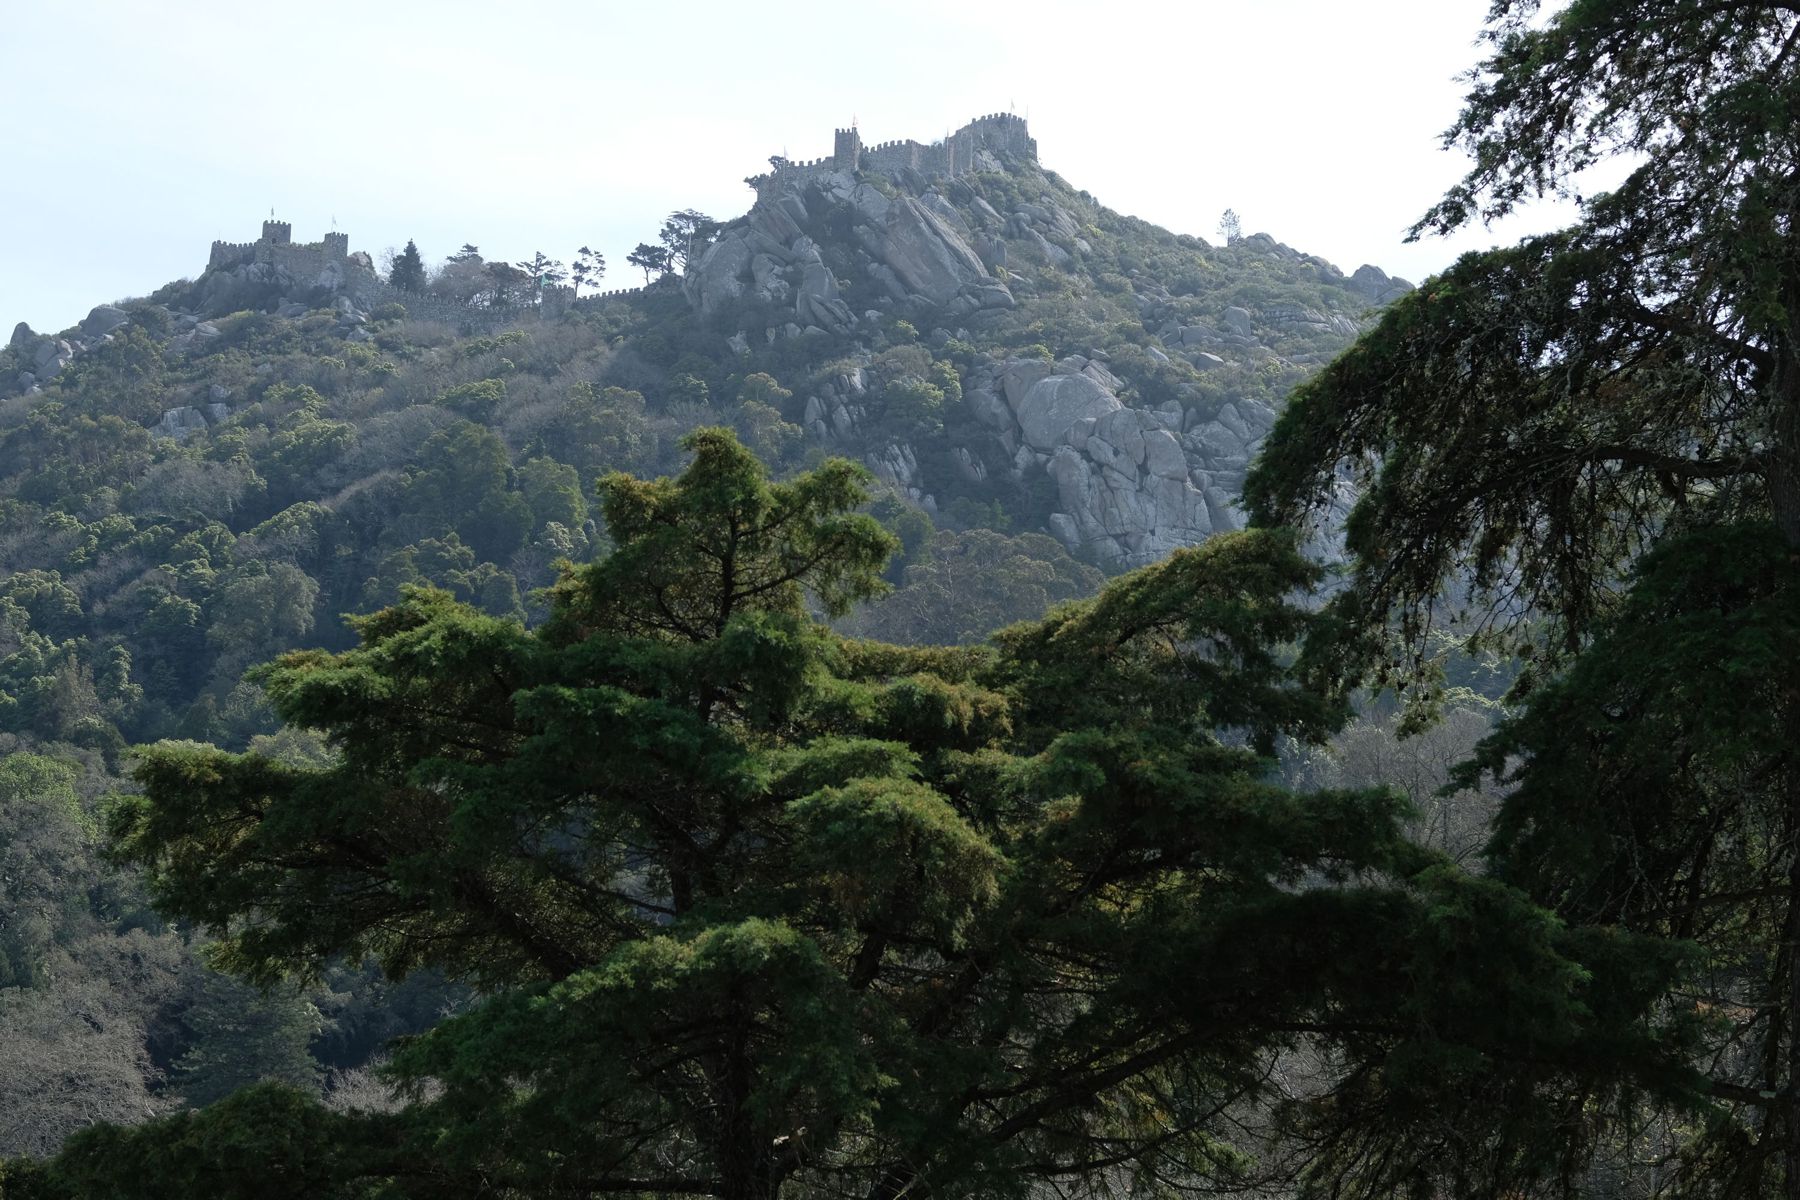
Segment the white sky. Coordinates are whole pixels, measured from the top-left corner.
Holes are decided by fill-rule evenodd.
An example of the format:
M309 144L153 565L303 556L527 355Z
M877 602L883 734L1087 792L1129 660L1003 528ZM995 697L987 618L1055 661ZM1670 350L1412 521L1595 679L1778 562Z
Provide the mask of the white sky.
M212 239L253 240L272 205L304 242L336 225L372 255L414 237L431 263L471 240L491 259L543 251L565 261L585 242L607 254L610 287L641 280L623 259L672 209L694 207L722 219L744 212L752 196L742 182L776 152L804 159L830 154L833 127L856 120L866 140L934 139L979 114L1010 109L1028 115L1043 163L1114 209L1214 241L1220 212L1235 207L1245 226L1351 269L1366 261L1418 281L1466 250L1566 221L1566 210L1540 210L1494 231L1404 246L1401 234L1466 166L1437 139L1455 115L1487 0L1238 0L837 3L809 0L666 3L538 0L271 4L235 0L6 2L0 64L0 338L21 318L42 332L67 328L92 306L200 273Z

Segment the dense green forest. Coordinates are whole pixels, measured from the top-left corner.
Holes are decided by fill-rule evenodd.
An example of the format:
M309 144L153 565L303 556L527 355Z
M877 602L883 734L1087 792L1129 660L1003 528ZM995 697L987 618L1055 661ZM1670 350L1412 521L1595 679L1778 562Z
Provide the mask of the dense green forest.
M1019 122L971 123L962 170L773 162L743 218L680 212L629 258L647 286L600 296L597 254L490 264L470 245L429 269L413 245L386 272L275 236L50 338L19 327L0 369L0 1197L901 1196L1800 1197L1800 183L1800 16L1779 3L1607 0L1550 13L1501 0L1451 141L1475 166L1418 225L1422 236L1499 216L1618 154L1629 173L1567 229L1466 257L1416 289L1367 266L1351 274L1226 221L1220 246L1118 215L1040 166Z
M109 307L64 337L86 343L54 376L18 382L55 339L22 332L0 356L0 485L6 532L0 565L0 746L5 752L5 923L0 925L0 1024L7 1056L0 1152L45 1154L94 1121L130 1122L218 1099L239 1084L275 1078L342 1106L386 1099L373 1077L395 1036L420 1032L471 1002L467 984L428 969L392 981L354 956L339 956L317 976L261 992L209 968L217 928L159 914L137 873L108 860L102 818L109 796L133 790L134 747L174 738L259 754L301 769L335 760L320 731L282 720L251 668L289 649L347 650L358 638L347 617L399 602L411 586L434 586L494 617L539 625L560 567L604 555L616 533L595 510L597 482L614 470L650 477L683 469L682 435L711 423L729 427L780 476L823 462L830 450L877 458L900 440L939 480L930 511L891 477L874 484L868 508L899 540L882 573L890 592L838 617L842 631L895 643L977 643L999 628L1093 593L1116 565L1084 561L1044 530L1049 499L1043 477L971 479L954 465L959 447L1006 464L1011 454L962 402L961 383L1008 364L1048 364L1071 355L1106 363L1127 403L1186 406L1192 422L1231 401L1270 401L1348 339L1340 328L1266 324L1257 340L1219 333L1227 367L1157 352L1154 327L1190 328L1235 306L1364 314L1369 302L1333 270L1264 239L1215 248L1114 215L1026 161L962 182L961 203L1053 203L1089 222L1086 258L1029 272L1019 257L1043 252L1021 233L1008 276L1018 307L936 328L911 307L845 292L891 312L843 334L819 330L732 347L732 325L779 328L772 301L706 317L687 299L673 270L644 292L548 310L519 285L518 271L464 247L412 295L359 309L303 280L250 281L224 269ZM803 428L808 403L850 374L859 377L863 427L825 445ZM851 278L871 265L848 241L825 246ZM1309 761L1313 776L1346 774L1329 754ZM1439 779L1458 755L1440 753L1429 769Z

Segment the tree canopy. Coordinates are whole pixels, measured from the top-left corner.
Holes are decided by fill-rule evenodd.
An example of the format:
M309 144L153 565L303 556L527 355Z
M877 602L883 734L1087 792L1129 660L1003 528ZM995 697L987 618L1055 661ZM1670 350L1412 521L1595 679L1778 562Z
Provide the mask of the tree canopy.
M1511 786L1488 851L1494 869L1580 928L1627 930L1695 944L1700 952L1664 1006L1707 1018L1706 1088L1728 1108L1709 1122L1651 1107L1638 1110L1630 1154L1647 1156L1682 1195L1800 1196L1800 702L1794 667L1800 504L1800 14L1787 3L1690 0L1594 0L1542 17L1535 2L1499 0L1486 33L1489 54L1447 142L1467 148L1476 165L1414 231L1448 231L1550 192L1580 198L1582 218L1570 228L1464 258L1392 306L1368 335L1296 394L1245 487L1251 509L1265 523L1301 522L1331 504L1347 484L1358 493L1345 533L1355 572L1311 651L1349 677L1408 678L1438 625L1492 636L1539 659L1514 696L1526 703L1482 748L1461 781L1488 775ZM1613 191L1578 197L1582 172L1619 155L1627 174ZM1395 633L1412 661L1383 664Z
M1318 576L1283 533L1224 534L979 648L912 648L838 638L812 617L876 593L892 537L855 509L867 499L865 470L838 460L779 484L724 430L700 430L679 480L606 479L601 496L615 550L558 584L551 619L534 632L423 589L358 622L360 648L289 653L259 675L284 720L326 733L335 758L306 767L184 743L150 748L109 822L116 855L141 866L160 906L219 934L218 960L254 982L322 971L335 956L371 954L391 976L431 967L478 984L484 1001L399 1048L391 1072L412 1099L398 1114L338 1117L269 1084L160 1124L79 1134L34 1186L162 1197L201 1177L234 1196L254 1168L270 1195L462 1194L478 1186L534 1195L1012 1194L1044 1184L1096 1194L1127 1185L1170 1195L1255 1179L1271 1131L1246 1127L1253 1114L1292 1101L1320 1146L1319 1180L1354 1194L1530 1181L1562 1167L1563 1096L1603 1099L1625 1085L1682 1090L1681 1027L1639 1023L1680 954L1623 934L1572 933L1503 884L1466 875L1403 836L1404 803L1381 788L1289 793L1270 778L1274 741L1323 735L1346 712L1280 652L1315 620L1302 600ZM1282 1057L1306 1051L1312 1083L1280 1085ZM229 1160L267 1139L286 1173ZM1392 1128L1417 1135L1374 1158L1363 1147Z
M1501 0L1486 34L1491 53L1447 142L1467 148L1477 165L1414 230L1443 231L1504 214L1539 192L1573 193L1580 173L1611 153L1629 154L1636 165L1615 191L1585 198L1579 224L1505 249L1472 254L1390 307L1372 332L1294 395L1246 486L1247 501L1262 522L1294 522L1328 501L1340 470L1362 489L1346 534L1358 566L1357 600L1374 619L1405 613L1417 638L1445 581L1467 582L1482 611L1509 623L1529 612L1555 615L1573 640L1602 612L1623 568L1678 516L1715 522L1769 514L1792 545L1800 544L1800 340L1791 317L1800 296L1800 258L1791 231L1800 196L1794 165L1800 158L1800 70L1793 38L1800 16L1783 3L1631 0L1576 4L1538 23L1536 2Z
M389 282L395 287L408 292L419 292L424 290L427 279L422 257L414 241L409 239L403 251L395 257L389 275Z

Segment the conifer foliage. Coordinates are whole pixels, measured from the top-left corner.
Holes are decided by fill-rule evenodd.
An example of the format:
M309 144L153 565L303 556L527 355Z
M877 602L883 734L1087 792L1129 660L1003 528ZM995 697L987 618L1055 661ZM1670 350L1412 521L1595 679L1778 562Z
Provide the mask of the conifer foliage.
M392 1070L411 1100L399 1114L331 1114L271 1084L139 1129L79 1133L48 1169L18 1168L25 1194L242 1196L474 1195L944 1195L1216 1187L1251 1177L1260 1140L1242 1121L1274 1099L1277 1056L1302 1045L1328 1063L1310 1100L1456 1136L1473 1149L1459 1161L1430 1146L1366 1170L1341 1124L1319 1133L1370 1189L1453 1177L1528 1180L1557 1169L1556 1112L1524 1100L1578 1077L1589 1096L1671 1079L1670 1034L1637 1024L1676 956L1628 937L1573 936L1505 885L1468 876L1401 836L1401 802L1383 790L1291 794L1271 781L1268 754L1278 738L1321 736L1345 711L1280 652L1315 621L1302 601L1318 575L1280 532L1223 535L977 648L911 648L842 639L814 618L876 593L892 538L865 514L867 473L839 460L780 484L724 429L691 435L692 466L675 481L608 476L601 491L613 552L562 579L550 621L532 632L424 589L359 622L359 649L288 653L260 676L285 721L326 732L337 759L314 770L182 743L151 748L110 826L119 858L142 866L162 907L222 935L222 961L253 981L319 970L336 955L372 955L394 976L430 966L479 984L484 1001L398 1048Z
M1713 1103L1705 1113L1647 1107L1625 1119L1635 1148L1680 1195L1800 1197L1800 645L1800 235L1800 11L1766 0L1597 0L1571 4L1543 20L1532 0L1498 0L1487 34L1491 52L1448 139L1472 152L1473 170L1419 224L1423 233L1502 215L1536 193L1576 194L1580 172L1611 155L1628 155L1629 174L1614 191L1586 198L1572 228L1465 258L1391 307L1373 331L1296 394L1246 487L1261 520L1294 523L1327 503L1345 475L1362 484L1347 530L1356 582L1335 601L1334 637L1312 649L1350 673L1387 669L1379 653L1395 626L1415 656L1446 616L1509 638L1539 659L1519 695L1529 703L1486 745L1465 779L1484 771L1514 784L1490 852L1495 869L1576 924L1691 941L1700 951L1667 1008L1704 1015L1713 1027L1701 1065Z
M427 279L422 257L414 241L409 239L403 251L395 257L388 281L392 286L408 292L419 292L424 290Z

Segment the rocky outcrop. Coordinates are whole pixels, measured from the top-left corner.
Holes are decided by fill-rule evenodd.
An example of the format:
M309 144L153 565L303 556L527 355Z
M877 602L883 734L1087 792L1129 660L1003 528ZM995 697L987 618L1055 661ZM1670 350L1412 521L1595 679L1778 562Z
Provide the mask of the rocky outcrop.
M241 262L208 270L196 284L190 303L199 311L210 314L222 314L244 308L268 308L275 299L288 298L315 301L379 283L373 273L346 259L296 254L273 259Z
M79 328L82 334L91 337L99 337L129 322L130 316L122 309L113 305L98 305L80 323Z
M688 270L683 283L686 299L704 315L714 316L739 299L751 300L791 316L795 328L847 333L859 322L840 295L844 284L821 255L820 244L828 241L854 253L850 260L833 260L906 312L970 313L983 308L1011 308L1015 298L970 244L972 231L953 205L935 191L917 197L892 192L844 170L800 177L761 196L747 217L728 226ZM854 242L836 236L847 230Z
M906 195L891 201L870 184L860 184L850 199L862 221L856 228L865 250L894 273L910 294L920 296L935 305L947 305L966 289L978 291L983 285L996 284L985 265L950 224L918 200Z
M113 340L114 332L131 322L130 312L115 305L100 305L93 309L84 320L61 336L39 335L24 321L16 325L8 342L8 348L22 369L11 382L23 392L30 393L53 380L78 356Z
M1392 277L1376 266L1363 264L1347 280L1345 286L1366 298L1372 304L1385 304L1412 290L1414 286L1404 278Z
M1158 409L1132 408L1118 398L1119 382L1101 361L1076 354L1052 364L1037 360L1010 360L965 390L964 403L976 419L996 430L1013 457L1006 467L1019 479L1040 471L1053 482L1059 506L1047 521L1048 529L1073 551L1112 567L1130 567L1154 561L1176 548L1243 524L1234 500L1250 455L1273 422L1273 414L1259 405L1253 413L1255 432L1238 409L1227 404L1229 427L1218 417L1207 419L1174 403ZM991 466L974 458L963 469L984 474Z
M170 438L177 441L183 441L193 433L205 430L209 424L199 408L185 406L165 411L157 425L152 428L152 435Z
M1172 403L1153 409L1132 407L1119 397L1120 383L1100 356L1073 355L1056 362L1017 357L979 370L964 380L963 404L967 413L998 436L1001 456L965 444L953 450L950 467L961 480L980 483L998 475L1026 485L1045 478L1057 500L1045 527L1074 553L1117 570L1144 565L1217 532L1240 528L1245 518L1236 503L1250 459L1275 421L1275 413L1257 401L1241 400L1201 411ZM867 419L863 373L859 367L830 380L806 401L802 422L814 441L851 448L859 445ZM862 453L873 472L921 507L935 511L934 486L911 445L881 444Z

